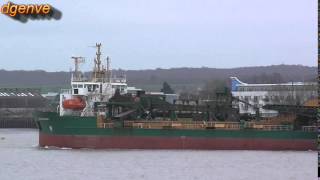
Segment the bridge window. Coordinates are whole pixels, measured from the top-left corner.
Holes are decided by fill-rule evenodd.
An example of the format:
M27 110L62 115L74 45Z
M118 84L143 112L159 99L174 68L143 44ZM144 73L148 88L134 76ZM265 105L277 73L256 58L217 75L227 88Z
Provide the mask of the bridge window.
M91 92L92 90L92 85L88 85L87 88L88 86L88 91Z

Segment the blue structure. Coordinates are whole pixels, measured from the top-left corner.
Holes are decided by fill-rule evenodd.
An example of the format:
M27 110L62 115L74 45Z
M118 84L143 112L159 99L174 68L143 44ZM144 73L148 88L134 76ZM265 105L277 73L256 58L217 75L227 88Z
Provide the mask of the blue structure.
M243 84L241 85L247 84L242 82L236 77L230 77L231 79L231 91L238 91L238 85Z

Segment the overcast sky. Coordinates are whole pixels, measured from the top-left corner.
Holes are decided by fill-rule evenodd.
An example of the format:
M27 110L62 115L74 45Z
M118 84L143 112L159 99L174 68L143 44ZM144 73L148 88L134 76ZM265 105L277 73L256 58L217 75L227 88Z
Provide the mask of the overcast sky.
M68 71L73 64L70 57L75 55L87 57L88 63L81 67L85 70L90 70L95 51L91 46L98 42L102 42L104 56L110 55L113 68L132 69L144 69L182 67L203 67L225 68L279 64L300 64L310 66L316 66L317 52L317 1L313 0L142 0L138 1L132 0L41 0L37 1L29 0L11 0L15 3L48 3L63 12L62 20L40 21L28 21L25 25L0 14L0 69L14 70L21 69L28 70L41 69L49 71ZM1 0L0 5L4 5L7 1Z

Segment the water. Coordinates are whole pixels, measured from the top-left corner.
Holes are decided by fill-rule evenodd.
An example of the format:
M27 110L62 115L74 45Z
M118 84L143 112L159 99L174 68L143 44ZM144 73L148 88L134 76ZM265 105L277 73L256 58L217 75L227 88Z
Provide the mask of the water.
M235 180L308 180L317 179L317 152L313 151L298 152L292 151L196 151L150 150L92 150L56 149L52 150L40 149L37 146L37 141L38 131L30 129L0 129L0 180L11 180L15 179L34 180L86 180L91 179L116 180L135 179L156 180L164 180L168 179L177 180Z

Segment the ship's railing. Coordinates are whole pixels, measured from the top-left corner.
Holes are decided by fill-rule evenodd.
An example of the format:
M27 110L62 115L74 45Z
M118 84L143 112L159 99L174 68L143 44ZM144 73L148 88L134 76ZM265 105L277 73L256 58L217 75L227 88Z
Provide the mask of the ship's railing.
M289 131L293 130L293 126L291 125L263 125L259 124L257 125L253 125L253 129L259 130L274 131Z
M209 128L220 129L240 129L240 124L237 122L214 122L196 121L192 122L188 121L184 122L174 121L125 121L124 124L125 127L139 128L158 129L168 128L181 129L205 129Z
M246 122L245 127L245 128L258 130L273 131L288 131L293 130L293 126L291 125L277 125L265 124L261 124L253 122Z
M102 123L102 127L105 128L113 128L114 127L114 123Z
M260 119L261 124L267 124L274 125L276 124L281 125L281 123L293 123L296 117L296 115L280 115L276 117L272 117L264 118L261 120Z
M126 78L124 77L112 77L112 82L115 83L126 83Z
M239 122L226 122L208 121L210 122L204 121L192 121L194 122L187 121L183 122L179 121L125 121L124 124L125 127L135 128L150 129L163 129L167 128L176 129L221 129L236 130L240 130L241 128L258 130L271 131L288 131L293 130L293 126L291 125L278 125L260 124L256 124L253 122L247 122L246 125L242 126Z
M114 123L110 122L106 123L97 123L97 127L100 128L113 128L114 127Z
M312 132L316 132L317 130L317 126L302 126L302 131Z
M240 129L240 123L238 122L219 122L211 121L213 122L209 121L211 122L206 122L207 124L207 128L223 129L236 129L234 130Z
M60 90L61 94L71 94L72 92L72 90L70 89L62 89Z
M71 81L74 82L84 82L88 81L88 78L84 77L78 77L72 76Z

